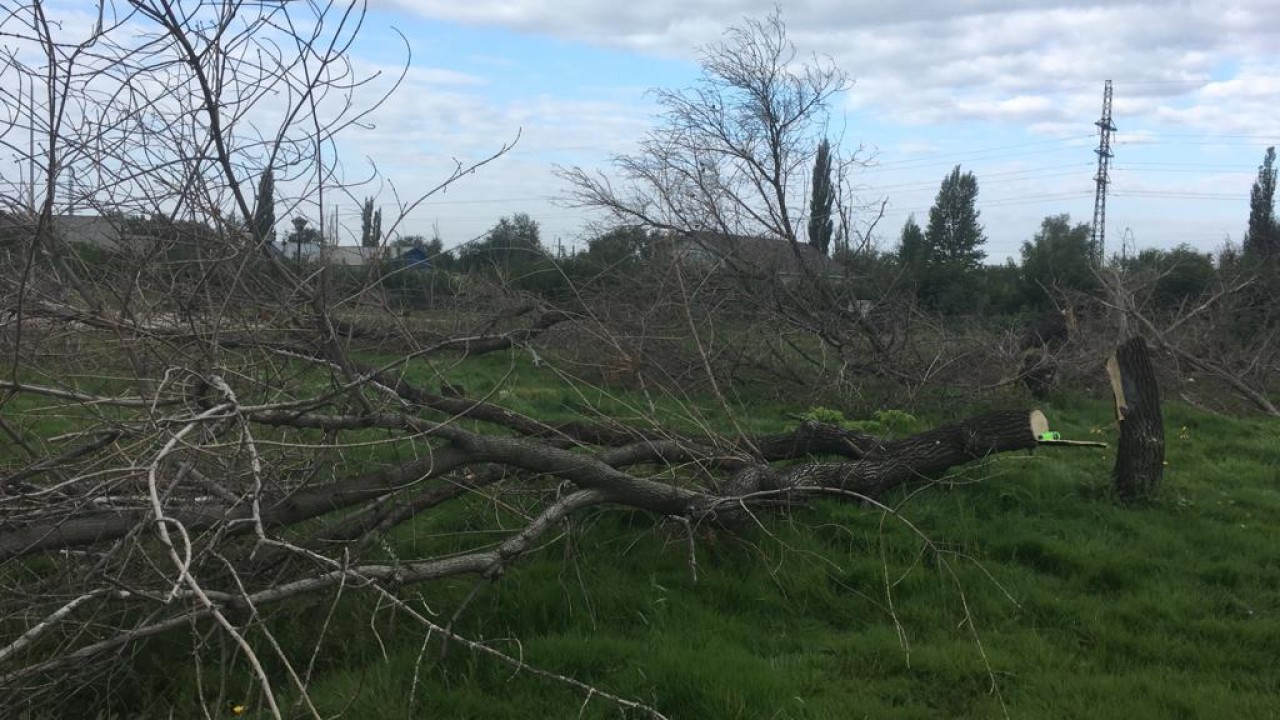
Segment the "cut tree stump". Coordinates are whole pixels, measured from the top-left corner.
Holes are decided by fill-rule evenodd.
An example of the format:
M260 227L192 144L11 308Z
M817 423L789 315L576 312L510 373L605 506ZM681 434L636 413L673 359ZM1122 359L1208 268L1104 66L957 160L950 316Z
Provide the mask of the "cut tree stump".
M1120 434L1112 485L1121 499L1132 500L1149 497L1158 487L1163 476L1165 440L1158 388L1147 344L1141 336L1135 336L1121 344L1106 365L1115 399L1116 413Z

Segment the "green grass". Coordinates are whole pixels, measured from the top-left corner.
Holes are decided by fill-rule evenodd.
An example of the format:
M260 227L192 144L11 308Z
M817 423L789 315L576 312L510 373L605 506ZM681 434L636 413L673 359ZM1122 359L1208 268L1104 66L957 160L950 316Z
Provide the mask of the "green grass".
M674 718L1277 718L1280 710L1280 422L1253 418L1225 418L1171 403L1165 409L1168 469L1157 499L1135 506L1120 505L1107 490L1113 449L1051 449L1002 455L924 488L903 489L884 499L898 514L834 501L760 518L760 525L696 530L698 578L692 576L683 528L634 511L602 508L575 516L567 534L481 590L457 622L456 630L539 667L654 706ZM310 697L324 717L441 718L620 717L615 705L431 636L404 613L350 589L340 602L318 598L269 609L268 626L302 667L318 644ZM598 411L642 422L662 415L682 429L727 425L712 401L647 400L633 393L565 386L550 370L496 356L438 370L470 392L547 420L570 419ZM149 644L135 662L137 682L123 686L114 706L120 716L195 717L198 696L188 633ZM397 528L380 554L407 559L470 547L499 537L477 531L518 521L517 511L478 498ZM206 697L249 704L248 717L268 717L240 657L225 639L206 640L200 664ZM1065 395L1043 406L1054 428L1068 438L1114 440L1109 402ZM443 625L475 585L468 579L400 589L400 596ZM779 431L807 408L750 403L735 404L741 428ZM303 717L278 662L266 658L288 717ZM966 408L918 419L922 428L967 414ZM424 362L410 371L423 383L439 382ZM348 462L392 452L385 448L353 453Z
M739 531L698 530L698 581L692 579L682 530L634 512L600 509L576 518L570 538L550 546L483 591L462 617L457 629L537 666L652 705L674 718L873 718L1004 717L1065 718L1280 718L1280 475L1275 421L1221 418L1173 404L1167 408L1169 469L1160 497L1145 505L1122 507L1107 493L1110 451L1057 449L1003 456L922 492L899 492L887 500L917 528L874 510L834 501L771 518ZM455 645L443 653L437 637L423 651L424 631L402 615L357 598L341 605L323 643L312 696L322 713L384 718L512 718L577 716L585 696ZM1107 403L1072 398L1047 409L1057 428L1070 438L1110 434ZM461 514L423 519L396 531L393 551L404 557L441 549L441 535L473 527ZM447 615L472 584L457 581L403 590L406 596ZM304 647L326 607L317 602L276 622L279 636ZM138 698L153 713L168 708L189 678L180 674ZM586 703L582 718L619 717L616 707L597 697ZM242 663L230 672L244 686Z

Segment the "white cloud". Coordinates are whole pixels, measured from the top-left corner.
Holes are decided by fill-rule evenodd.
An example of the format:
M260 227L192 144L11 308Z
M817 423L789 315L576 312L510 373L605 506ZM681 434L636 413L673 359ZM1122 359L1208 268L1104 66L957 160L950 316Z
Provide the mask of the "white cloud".
M803 51L830 55L859 81L849 97L853 106L908 124L933 124L973 118L1021 125L1058 123L1096 114L1102 80L1116 80L1116 114L1145 115L1214 129L1219 116L1204 106L1223 96L1236 99L1247 93L1274 106L1280 95L1274 82L1259 85L1246 79L1214 80L1222 65L1243 64L1274 56L1274 39L1280 35L1280 17L1270 0L1245 0L1224 8L1216 4L1085 1L934 0L911 3L883 0L853 3L819 0L788 5L783 12L792 38ZM471 0L395 0L393 6L431 18L489 25L666 56L693 58L697 47L719 40L725 27L772 10L772 1L756 0L730 5L716 0L655 0L647 3L609 4L588 0ZM1250 107L1234 125L1255 127L1272 114ZM1193 107L1171 112L1174 100L1191 96Z
M1136 148L1177 132L1275 134L1274 113L1280 102L1280 68L1273 40L1280 35L1280 13L1272 9L1273 0L1245 0L1226 8L1208 3L1155 4L1142 2L962 0L903 3L897 0L823 1L788 3L783 14L800 52L828 55L857 79L847 98L849 106L888 125L915 127L917 143L889 140L897 158L950 150L944 131L956 126L994 123L995 135L1016 128L1059 138L1088 134L1099 115L1102 81L1114 78L1117 142ZM448 218L447 243L467 239L510 212L531 211L550 235L566 234L581 226L583 217L545 202L563 191L549 168L554 162L605 168L609 154L628 151L643 135L652 112L638 87L617 88L603 72L595 87L577 86L576 99L536 95L506 84L512 62L499 46L485 46L466 57L470 73L447 67L411 67L402 88L366 119L340 136L348 175L361 176L360 157L370 157L407 199L424 192L457 165L484 157L521 132L521 141L507 157L431 200L408 218L407 232L429 232L433 217ZM377 0L373 4L430 18L488 26L667 58L694 59L697 47L722 39L724 28L772 11L775 1L667 0L622 4L580 0ZM983 181L983 200L1006 201L1018 212L1031 216L1041 208L1022 204L1018 195L1090 194L1092 171L1085 169L1078 178L1024 182ZM928 208L937 177L915 198L893 191L899 209ZM366 96L387 85L401 69L360 62L356 74L383 71ZM369 188L389 204L389 186ZM994 233L999 205L987 212ZM884 141L850 131L851 140Z
M1186 137L1231 134L1276 138L1275 108L1280 106L1280 64L1274 40L1280 36L1280 16L1271 0L1240 0L1230 3L1156 3L1127 0L924 0L908 4L894 0L813 0L785 4L783 17L800 52L829 56L857 81L845 99L851 112L935 145L937 160L962 162L979 173L992 259L1014 254L1045 214L1071 212L1075 221L1088 221L1093 207L1093 122L1100 117L1103 80L1113 79L1117 150L1125 163L1140 163L1177 149L1191 164L1219 162L1249 170L1257 163L1237 139L1233 148L1215 148L1202 141L1187 150ZM646 3L606 4L590 0L394 0L396 7L430 18L489 26L666 58L696 59L699 47L721 40L725 28L772 11L775 0L652 0ZM1248 179L1238 173L1188 180L1189 168L1134 172L1119 169L1109 212L1112 237L1132 226L1146 244L1217 243L1228 229L1244 225L1240 204L1247 203ZM922 148L899 138L888 145L897 161L867 176L868 192L893 199L881 229L889 245L908 212L926 212L942 170L909 158ZM997 150L1003 134L1025 137L1022 132L1075 140L1015 150L1039 158L1045 169L1041 174L1000 176L988 159L1004 153L965 153L968 139ZM869 136L852 138L875 144L888 138Z
M1247 135L1276 135L1275 109L1280 106L1280 63L1267 65L1245 65L1231 78L1210 82L1189 95L1188 102L1162 104L1153 113L1154 117L1163 123L1222 133L1231 133Z
M351 191L358 198L373 194L384 210L384 228L392 229L393 203L411 204L459 168L488 157L519 137L513 148L498 161L471 174L416 206L395 229L400 234L431 234L437 219L447 247L478 237L502 216L524 211L543 224L544 241L575 234L583 224L584 214L552 206L552 200L565 192L552 170L554 164L606 165L610 154L630 150L648 127L648 109L638 91L630 103L620 99L572 99L553 96L493 93L502 67L496 64L494 78L454 76L435 71L411 70L399 88L359 126L350 127L340 138L340 150L347 161L347 177L360 176L359 167L352 167L353 157L367 157L379 170L375 183ZM387 88L399 70L360 64L360 74L383 68L382 77L368 88L369 95ZM341 211L349 237L358 225L358 216Z

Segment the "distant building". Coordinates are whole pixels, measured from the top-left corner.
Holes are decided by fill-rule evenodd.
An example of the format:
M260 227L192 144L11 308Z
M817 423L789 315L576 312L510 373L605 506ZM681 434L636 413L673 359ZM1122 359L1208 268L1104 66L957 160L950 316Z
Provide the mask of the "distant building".
M121 250L128 244L125 238L126 234L119 219L99 216L55 215L52 219L52 231L58 237L69 243L84 245L115 251ZM7 235L30 236L36 232L38 218L30 215L0 214L0 231Z
M58 215L53 218L54 230L65 242L97 247L108 250L120 251L135 245L140 238L133 238L128 234L121 219L97 216Z
M325 244L281 242L273 246L287 259L300 259L312 262L324 262L328 264L351 267L364 267L382 262L397 262L409 253L397 256L395 248L379 246L373 247Z
M322 261L328 264L356 267L363 267L377 263L390 255L387 248L379 246L371 247L331 245L320 245L319 250L319 256Z
M837 278L844 276L842 268L818 249L806 243L792 243L781 238L735 235L707 232L678 235L668 239L670 253L673 260L707 267L790 281L815 276Z
M214 244L227 242L205 224L189 221L175 221L160 217L149 219L119 215L74 215L65 214L51 216L51 232L53 236L71 245L96 248L114 253L148 253L171 250L180 247L195 247L202 243ZM28 215L0 214L0 234L4 234L30 237L37 229L39 217Z
M184 221L152 220L107 215L55 215L52 219L52 230L55 236L70 244L97 248L115 253L148 253L170 250L179 246L196 247L200 243L227 243L229 238L218 236L205 225ZM430 269L433 263L423 247L411 247L401 252L395 247L370 247L307 243L298 244L282 240L268 244L268 249L286 260L299 259L351 267L364 267L384 261L421 269ZM29 237L36 230L36 218L0 212L0 238Z
M394 262L403 268L410 269L428 270L432 269L433 264L424 247L420 246L412 246L395 258Z

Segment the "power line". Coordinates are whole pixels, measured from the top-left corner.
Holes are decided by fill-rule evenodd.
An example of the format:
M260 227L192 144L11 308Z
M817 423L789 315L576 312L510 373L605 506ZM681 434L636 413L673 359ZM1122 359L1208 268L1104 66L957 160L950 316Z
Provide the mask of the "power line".
M1226 138L1231 136L1195 135L1187 135L1188 138L1202 138L1198 140L1180 140L1173 136L1143 137L1137 140L1127 140L1122 137L1115 142L1119 145L1125 145L1159 147L1226 147L1230 148L1245 147L1259 147L1269 144L1280 144L1280 136L1258 136L1256 141L1235 142L1212 138L1218 137Z
M990 173L986 173L981 176L981 182L982 186L996 185L1013 182L1023 182L1031 180L1073 176L1079 174L1079 170L1089 166L1085 163L1078 162L1038 168L1030 168ZM897 190L927 190L939 188L940 181L924 180L904 183L875 185L869 189L876 191ZM1058 172L1067 168L1076 168L1077 172Z
M1136 169L1144 171L1184 171L1188 172L1195 171L1247 172L1247 168L1237 165L1226 165L1219 163L1201 163L1179 162L1149 161L1128 161L1115 167L1123 170Z
M1204 193L1192 191L1160 190L1130 190L1126 191L1118 191L1113 194L1119 197L1139 197L1154 198L1211 200L1244 202L1245 197L1240 194L1214 193Z
M983 201L979 203L979 210L993 208L1031 204L1044 201L1079 199L1087 199L1091 194L1088 190L1053 192ZM887 214L898 215L926 212L931 209L933 205L899 208L891 204L887 210Z
M968 159L991 160L1039 155L1068 150L1072 147L1069 143L1092 136L1087 135L1065 138L1058 138L979 149L941 153L933 153L926 157L880 162L874 162L863 169L864 173L883 172L910 169L914 170L932 166L943 166L950 165L954 159ZM1046 145L1047 144L1061 144L1059 148L990 155L1001 151ZM948 158L944 163L939 161L944 158Z
M1158 137L1179 138L1222 138L1245 139L1280 140L1280 135L1272 133L1266 134L1215 133L1203 132L1205 133L1167 133L1161 132Z

